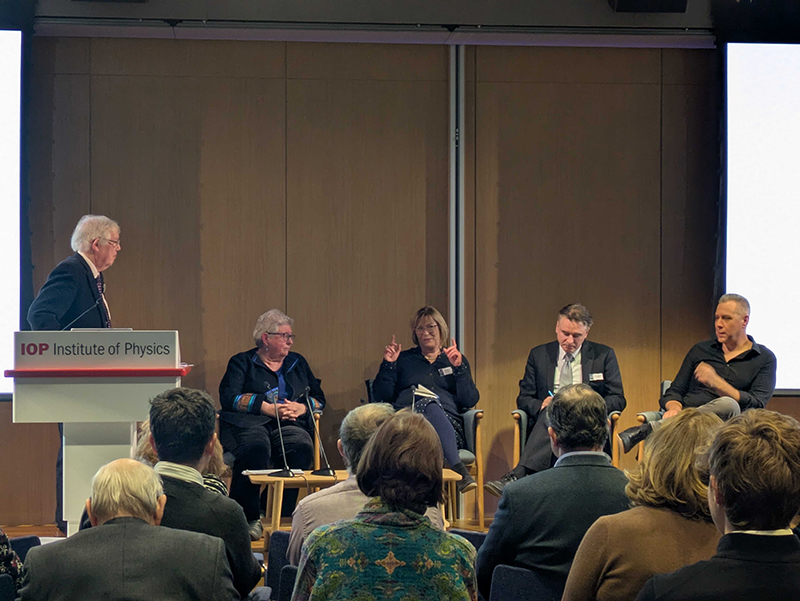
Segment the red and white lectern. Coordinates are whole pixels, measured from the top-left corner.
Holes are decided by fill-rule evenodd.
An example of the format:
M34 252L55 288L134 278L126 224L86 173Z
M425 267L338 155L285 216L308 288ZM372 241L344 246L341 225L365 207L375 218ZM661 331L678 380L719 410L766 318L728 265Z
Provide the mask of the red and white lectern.
M91 478L101 466L118 458L129 457L137 422L147 420L150 399L161 392L180 385L180 378L188 373L192 367L180 362L178 331L140 331L100 329L94 330L15 332L15 368L5 372L6 377L14 377L13 423L63 423L64 453L64 484L63 497L64 517L68 524L68 534L76 533L85 501L91 495Z

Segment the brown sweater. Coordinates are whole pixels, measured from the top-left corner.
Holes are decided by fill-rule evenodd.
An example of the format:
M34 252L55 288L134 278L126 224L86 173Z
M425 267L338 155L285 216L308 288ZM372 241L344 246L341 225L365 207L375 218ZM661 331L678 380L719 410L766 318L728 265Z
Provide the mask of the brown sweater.
M562 601L615 601L634 600L648 579L655 574L668 573L687 565L711 558L715 554L720 534L712 523L687 519L668 509L641 506L620 513L599 518L588 530L578 549L568 577Z

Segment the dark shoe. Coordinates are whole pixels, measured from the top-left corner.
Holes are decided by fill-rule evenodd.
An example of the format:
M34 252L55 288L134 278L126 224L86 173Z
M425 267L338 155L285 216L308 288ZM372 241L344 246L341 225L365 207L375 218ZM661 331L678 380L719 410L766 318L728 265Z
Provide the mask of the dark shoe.
M248 527L251 540L254 541L260 540L263 535L263 526L261 521L262 520L259 519L248 522Z
M624 453L628 453L639 443L645 440L652 431L652 424L648 423L645 423L637 426L629 428L622 432L618 435L622 444Z
M459 493L465 493L477 489L477 484L471 476L469 471L463 463L459 462L458 464L454 465L451 469L460 475L461 475L462 479L456 482L456 486Z
M514 472L509 472L497 480L488 482L484 484L485 491L497 497L501 497L504 487L508 484L517 480L517 476L512 473Z

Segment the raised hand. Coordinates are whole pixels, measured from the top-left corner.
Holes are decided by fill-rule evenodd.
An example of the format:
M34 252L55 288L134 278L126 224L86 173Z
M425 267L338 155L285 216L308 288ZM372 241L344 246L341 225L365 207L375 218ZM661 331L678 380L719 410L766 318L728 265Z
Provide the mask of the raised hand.
M390 362L395 362L397 359L402 348L401 344L397 343L394 335L393 334L391 343L385 347L383 356L385 361Z
M452 344L448 347L444 348L443 351L448 358L451 364L455 367L461 366L462 362L462 355L458 349L456 343L455 339L451 339Z

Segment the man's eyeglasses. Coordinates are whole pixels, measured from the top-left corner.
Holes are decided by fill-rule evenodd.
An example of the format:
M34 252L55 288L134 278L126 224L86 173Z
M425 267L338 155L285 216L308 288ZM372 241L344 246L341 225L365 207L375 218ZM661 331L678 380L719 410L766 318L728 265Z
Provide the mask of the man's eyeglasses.
M268 335L275 336L279 336L283 338L285 342L293 341L296 337L296 335L288 333L274 332L268 332Z
M415 328L415 331L418 335L426 332L432 335L438 333L438 325L430 325L428 326L419 326Z
M107 243L113 247L118 250L120 249L120 240L115 240L104 238L103 238Z

